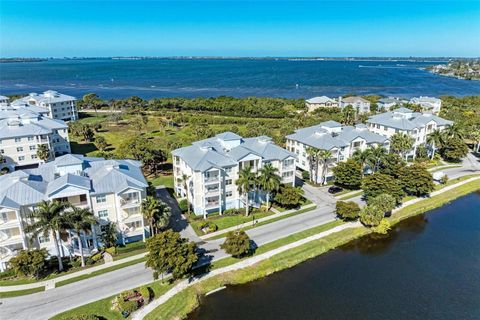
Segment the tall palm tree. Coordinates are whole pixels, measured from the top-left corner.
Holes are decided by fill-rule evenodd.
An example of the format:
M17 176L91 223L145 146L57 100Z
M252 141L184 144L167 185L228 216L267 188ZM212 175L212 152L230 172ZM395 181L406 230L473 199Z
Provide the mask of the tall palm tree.
M331 151L327 150L320 149L320 151L317 156L318 162L322 164L321 177L321 183L324 184L325 184L326 175L328 168L330 158L331 160L332 155Z
M170 208L163 202L158 200L151 196L149 196L143 200L142 205L142 213L144 217L149 223L150 230L150 234L152 237L155 233L155 227L163 227L168 225L169 220L171 213Z
M469 135L471 140L473 140L474 144L473 149L474 152L480 152L480 129L473 129L470 133Z
M67 225L63 212L68 205L65 203L54 200L55 201L42 201L35 209L32 214L33 222L25 227L25 232L32 233L33 237L37 237L41 233L45 238L52 234L54 239L54 244L56 249L58 261L58 270L63 271L63 264L61 258L60 249L58 241L60 231L66 229Z
M159 212L160 208L159 207L159 201L153 197L152 196L148 196L142 201L141 206L142 213L144 218L148 221L150 230L150 236L153 236L155 234L154 227L155 218Z
M245 197L246 216L250 215L249 214L249 193L253 188L255 184L255 181L256 177L255 173L251 171L251 167L247 166L239 172L239 176L235 183L236 183L238 192Z
M85 234L91 231L92 225L96 223L96 220L93 214L89 209L81 208L70 205L69 210L65 213L65 217L66 223L68 227L74 229L76 233L79 245L79 249L81 258L81 264L82 268L85 267L85 260L83 250L83 245L81 237L82 230Z
M186 196L187 204L187 212L189 216L190 214L190 208L189 197L188 184L188 180L190 177L186 174L182 174L181 180L183 188L184 188Z
M317 162L317 155L319 150L317 148L311 147L307 147L306 152L308 157L310 173L310 181L314 181L314 177L316 177L317 175L318 166L314 167ZM315 176L313 174L315 171ZM315 178L315 182L316 184L316 180Z
M431 146L432 150L431 159L433 159L435 154L436 148L441 146L443 142L444 135L443 134L440 130L437 129L435 130L427 136L427 138L426 142Z
M258 178L258 182L259 186L262 190L266 192L266 196L267 210L270 208L269 204L270 196L271 192L279 190L281 182L281 178L277 173L278 169L273 167L270 163L268 163L260 169L260 174Z
M373 170L374 172L378 171L380 164L384 158L387 153L387 150L382 146L373 146L369 149L371 150L369 156L370 160L373 164Z

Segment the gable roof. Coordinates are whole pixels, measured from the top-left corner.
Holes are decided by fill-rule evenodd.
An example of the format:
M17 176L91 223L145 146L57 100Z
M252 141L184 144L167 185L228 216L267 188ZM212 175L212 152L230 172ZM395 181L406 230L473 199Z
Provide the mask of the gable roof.
M367 120L367 123L377 124L396 129L403 130L407 130L418 129L424 127L428 122L434 121L439 126L451 125L453 122L431 114L414 112L407 108L402 107L389 112L384 113L372 116Z
M237 165L239 160L243 159L250 154L253 154L264 159L266 161L279 160L283 160L289 157L296 157L292 153L272 143L271 138L266 136L262 136L254 138L243 138L230 132L226 132L217 135L214 137L194 142L189 146L177 149L172 151L173 155L182 158L192 170L203 172L212 168L225 168ZM230 145L224 143L227 141L231 141L238 140L238 145Z

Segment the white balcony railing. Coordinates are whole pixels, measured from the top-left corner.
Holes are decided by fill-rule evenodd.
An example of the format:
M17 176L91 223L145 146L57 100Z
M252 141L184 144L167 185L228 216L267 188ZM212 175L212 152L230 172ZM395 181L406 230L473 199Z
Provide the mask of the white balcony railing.
M207 202L206 204L206 208L211 208L218 207L219 205L219 201L214 201L210 202Z
M209 177L205 177L204 180L205 183L218 183L219 181L219 176L211 176Z
M120 202L121 206L129 206L136 205L140 204L140 202L138 198L120 198Z

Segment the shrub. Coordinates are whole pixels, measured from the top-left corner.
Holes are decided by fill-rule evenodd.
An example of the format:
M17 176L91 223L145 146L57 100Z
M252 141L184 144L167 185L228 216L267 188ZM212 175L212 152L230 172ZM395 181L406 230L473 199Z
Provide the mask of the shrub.
M383 234L387 234L388 232L391 228L389 221L386 219L382 219L378 225L374 227L371 228L372 231L376 233Z
M92 256L91 257L91 258L93 262L94 263L95 263L101 260L102 258L103 260L103 257L101 253L97 253Z
M226 251L226 252L234 257L240 257L246 254L250 251L250 239L246 233L243 230L231 231L227 233L226 239L224 243L219 246Z
M14 270L10 268L3 272L0 272L0 280L10 279L15 277L15 272Z
M232 209L228 209L223 212L223 215L237 215L242 214L244 213L244 209L240 209L234 208Z
M77 258L78 259L74 259L71 263L71 265L73 268L77 268L81 267L81 260Z
M274 200L275 202L283 207L288 208L295 208L301 205L303 197L302 198L303 192L301 188L289 186L282 186L279 191L275 196Z
M384 212L379 208L373 205L368 205L363 208L361 213L360 214L360 220L365 226L374 227L380 224L381 221L384 217Z
M377 196L372 198L367 199L368 204L377 207L385 213L390 212L395 208L396 204L395 198L392 196L388 194L381 194Z
M338 201L336 204L336 212L338 216L345 220L353 220L357 218L358 218L359 214L360 214L361 210L358 204L352 201L346 202L342 201Z
M178 204L181 211L183 212L187 212L188 210L189 203L188 202L186 199L182 199Z
M140 287L138 291L141 295L143 299L145 304L148 304L151 300L151 289L149 287L143 286L141 287Z
M307 171L303 171L302 174L302 179L307 181L310 180L310 173Z
M445 185L448 181L449 179L448 174L447 176L446 174L442 176L439 181L440 183Z
M133 300L119 300L118 304L121 311L128 312L126 313L131 313L135 311L139 308L138 303L137 301Z
M106 252L110 254L111 255L115 255L117 252L117 248L115 247L108 247L110 248L106 248L105 251Z
M10 261L10 266L14 271L17 276L32 276L39 279L41 273L45 269L46 265L46 260L48 253L44 247L43 249L27 250L20 250L17 256L13 257Z
M199 227L201 231L202 230L205 233L210 233L215 231L219 228L218 227L215 223L208 221L210 222L206 222L202 223Z

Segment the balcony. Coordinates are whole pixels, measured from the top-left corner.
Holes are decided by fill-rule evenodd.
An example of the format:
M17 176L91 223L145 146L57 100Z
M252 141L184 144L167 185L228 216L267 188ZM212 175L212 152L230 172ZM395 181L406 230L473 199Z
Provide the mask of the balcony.
M216 188L207 188L206 190L206 194L209 195L218 195L218 194L220 190L218 187Z
M215 183L219 183L219 175L215 175L217 176L209 176L204 178L204 183L207 184Z
M139 206L140 202L139 198L125 198L121 197L120 200L120 204L122 208L131 207Z
M132 224L127 223L126 225L125 223L122 229L122 230L125 234L125 235L129 237L137 235L140 235L144 233L144 227L140 225L132 223Z
M11 259L13 257L17 255L17 251L16 250L12 250L6 247L0 247L0 261L7 261Z
M16 217L15 213L13 213L13 217L10 213L6 216L0 216L0 229L5 229L13 227L17 227L19 223L19 221Z
M11 230L13 229L9 229L0 231L0 243L3 245L8 245L12 244L21 243L22 241L22 237L17 227L18 233L19 234L14 234L11 232L6 232L7 230Z
M70 202L72 206L78 207L81 208L85 208L83 209L87 208L88 210L89 206L88 201L77 201L75 202Z

